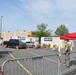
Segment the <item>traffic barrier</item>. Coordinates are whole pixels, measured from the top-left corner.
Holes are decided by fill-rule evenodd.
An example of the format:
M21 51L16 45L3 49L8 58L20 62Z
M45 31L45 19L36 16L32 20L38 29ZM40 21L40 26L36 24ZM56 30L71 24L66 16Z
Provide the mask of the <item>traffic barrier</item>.
M53 59L53 58L58 56L56 55L52 56L50 55L46 55L48 56L43 56L33 57L29 57L25 58L27 57L23 58L17 58L19 59L15 58L17 59L11 59L4 62L2 66L3 67L4 75L57 75L57 70L58 64L54 63L56 62L51 61L51 58ZM48 60L49 58L50 60Z
M30 48L28 46L27 48L27 52L30 52Z
M4 72L2 71L0 71L0 75L4 75Z
M2 72L0 72L1 74L0 75L11 75L9 74L14 75L75 75L76 73L76 68L75 70L76 65L75 67L74 65L70 68L69 69L64 67L64 63L65 57L64 55L66 55L62 53L60 57L58 53L57 54L53 54L44 56L32 57L19 58L17 59L18 58L14 59L6 60L2 65ZM73 54L76 53L76 52L75 52L70 54L76 55L76 54ZM73 61L72 59L70 60L74 62L74 60ZM74 66L74 70L73 68ZM76 59L75 61L76 62Z
M6 48L7 46L8 45L3 45L3 48Z
M16 50L19 50L19 48L20 47L16 46Z
M46 50L50 49L49 48L49 45L46 45Z
M34 50L37 50L37 46L34 46Z

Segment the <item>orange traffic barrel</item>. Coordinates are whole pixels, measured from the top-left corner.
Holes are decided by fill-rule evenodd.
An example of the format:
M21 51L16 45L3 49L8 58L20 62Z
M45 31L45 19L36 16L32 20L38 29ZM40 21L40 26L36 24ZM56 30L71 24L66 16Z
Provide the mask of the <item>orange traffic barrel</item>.
M30 48L28 46L27 48L27 52L30 52Z
M37 48L37 46L34 46L35 51Z
M16 46L16 50L19 50L19 48L20 47Z
M46 44L46 50L50 49L49 48L48 44L47 46Z

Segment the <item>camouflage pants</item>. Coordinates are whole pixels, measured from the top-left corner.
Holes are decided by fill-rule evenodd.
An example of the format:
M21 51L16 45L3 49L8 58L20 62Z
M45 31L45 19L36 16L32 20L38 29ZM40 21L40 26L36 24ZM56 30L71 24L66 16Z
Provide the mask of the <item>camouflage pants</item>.
M65 54L65 64L66 66L70 66L70 54L71 53L67 52Z

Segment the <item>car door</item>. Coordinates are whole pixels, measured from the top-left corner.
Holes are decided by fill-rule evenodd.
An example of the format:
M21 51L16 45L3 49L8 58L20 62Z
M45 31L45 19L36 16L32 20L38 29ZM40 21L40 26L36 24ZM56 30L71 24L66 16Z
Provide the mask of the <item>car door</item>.
M30 47L31 47L31 46L30 42L26 42L26 45Z
M13 46L13 44L14 40L12 39L11 38L8 44L8 46Z

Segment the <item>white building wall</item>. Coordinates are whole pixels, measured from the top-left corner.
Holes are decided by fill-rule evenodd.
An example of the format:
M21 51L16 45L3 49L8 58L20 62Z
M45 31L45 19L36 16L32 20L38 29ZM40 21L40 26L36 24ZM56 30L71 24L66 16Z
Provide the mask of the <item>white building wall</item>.
M25 39L25 43L27 41L31 41L35 42L38 41L39 43L39 38L37 37L25 37L26 41Z
M59 45L62 49L63 47L63 42L65 41L61 40L60 41L60 37L41 37L41 44L46 44L55 45Z

